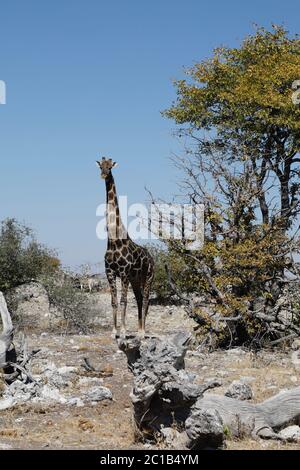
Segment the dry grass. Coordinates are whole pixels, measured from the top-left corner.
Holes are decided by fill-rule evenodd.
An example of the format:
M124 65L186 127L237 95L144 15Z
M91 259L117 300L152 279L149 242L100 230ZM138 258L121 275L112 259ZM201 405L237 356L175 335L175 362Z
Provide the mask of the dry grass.
M292 443L270 440L255 440L250 438L246 438L242 440L233 440L227 441L226 446L226 450L299 450L299 443Z
M80 407L59 405L49 406L29 403L0 412L0 443L19 449L134 449L143 448L143 443L135 443L130 396L132 376L127 369L125 355L118 352L117 347L106 328L98 328L97 333L89 336L79 335L70 336L49 334L42 337L36 332L29 333L30 347L42 348L42 352L33 360L33 373L39 373L41 366L53 361L57 366L74 366L80 369L78 379L73 381L67 391L78 397L79 376L102 378L103 385L111 389L113 394L113 401L105 401L93 406ZM197 374L200 382L213 377L221 378L224 385L212 393L223 393L232 381L243 376L252 377L250 384L254 393L254 402L260 402L284 389L300 385L300 374L292 365L289 353L272 352L236 354L229 354L225 351L218 351L211 354L187 355L186 368ZM148 331L155 335L173 333L178 330L191 328L191 322L183 317L182 313L166 316L164 307L154 306L151 310L148 322ZM226 448L239 450L246 449L295 449L300 447L296 444L285 444L281 442L256 440L245 438L237 440L228 440ZM135 305L129 304L129 331L135 332L137 327L137 317ZM88 372L81 368L84 357L89 357L91 363L100 372ZM105 294L105 302L110 305L109 295ZM0 395L3 384L0 379ZM159 441L156 447L162 446Z

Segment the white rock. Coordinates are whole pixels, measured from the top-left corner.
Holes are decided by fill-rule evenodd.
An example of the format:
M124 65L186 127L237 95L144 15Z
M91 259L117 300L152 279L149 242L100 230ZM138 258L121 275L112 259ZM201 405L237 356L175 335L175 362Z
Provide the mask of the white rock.
M14 381L11 385L7 386L3 394L4 398L13 399L15 403L23 403L29 401L32 397L36 396L38 388L37 384L33 383L25 384L19 380Z
M293 350L297 350L300 349L300 339L295 339L292 344L291 346Z
M282 438L287 440L290 441L296 442L300 442L300 427L296 425L292 425L280 431L279 434Z
M59 368L58 367L57 372L62 375L75 373L77 372L77 368L75 367L68 366L64 366Z
M16 401L11 396L10 398L6 398L2 400L0 400L0 411L2 411L10 408L15 405Z
M225 396L241 400L250 400L253 396L252 390L250 386L247 383L236 380L230 384L230 385L225 393Z
M79 379L79 383L80 387L82 385L96 384L100 384L99 385L103 383L103 379L95 377L82 377Z
M41 389L39 394L41 398L46 400L58 402L64 404L67 402L66 398L60 394L59 390L57 388L51 387L47 385L44 385Z
M74 398L71 398L67 400L67 404L71 406L83 407L84 405L84 403L81 398L77 397L72 397Z
M101 401L107 399L112 400L112 393L108 388L101 386L99 387L94 387L87 391L86 395L86 399L91 402L96 402Z
M10 445L5 443L1 443L0 441L0 450L9 450L14 448Z
M65 367L57 368L57 366L53 363L48 363L46 368L45 369L44 374L47 378L49 383L53 385L57 388L63 388L68 386L70 381L73 379L77 371L77 368L73 367L63 366Z

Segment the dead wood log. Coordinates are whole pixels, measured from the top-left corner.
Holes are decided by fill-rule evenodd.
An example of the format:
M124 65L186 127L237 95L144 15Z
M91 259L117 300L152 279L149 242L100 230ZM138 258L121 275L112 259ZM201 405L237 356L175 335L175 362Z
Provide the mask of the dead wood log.
M3 376L5 381L9 384L18 378L20 378L26 382L33 382L34 380L28 368L30 361L34 355L38 353L40 350L35 350L28 352L26 337L23 334L18 354L13 343L14 329L10 313L7 307L6 301L2 292L0 292L0 313L3 327L3 331L0 335L0 369L3 369Z
M248 436L275 439L282 439L276 432L292 423L297 423L300 419L300 387L282 392L275 396L259 404L253 404L246 401L242 401L224 396L218 395L208 394L198 400L191 411L191 415L186 422L187 435L194 433L195 422L195 418L202 411L213 410L218 413L224 429L230 436L239 438Z
M173 434L174 424L178 431L172 447L179 445L191 449L215 448L220 447L229 436L242 438L248 436L283 440L278 431L292 423L297 424L300 420L300 387L285 391L259 404L255 404L220 395L204 393L210 389L222 385L218 380L214 380L200 384L195 375L185 370L184 358L192 335L184 331L172 336L157 338L148 338L142 341L135 337L118 340L118 346L126 354L129 368L133 375L133 388L131 394L134 420L136 428L136 435L141 438L160 435L162 439Z
M185 422L190 413L191 407L206 390L219 386L220 382L216 380L202 384L194 383L195 375L185 371L184 359L191 337L191 333L181 332L173 336L161 338L150 338L142 342L138 338L122 339L118 340L118 346L127 355L128 366L134 377L133 389L131 395L134 411L134 419L138 430L143 433L153 435L160 431L164 427L170 427L175 420L179 425Z
M6 302L4 296L2 292L0 292L0 313L3 327L3 331L0 335L0 368L5 369L9 374L9 367L8 362L14 360L16 357L15 350L12 344L13 340L13 335L14 329L9 311L8 310Z

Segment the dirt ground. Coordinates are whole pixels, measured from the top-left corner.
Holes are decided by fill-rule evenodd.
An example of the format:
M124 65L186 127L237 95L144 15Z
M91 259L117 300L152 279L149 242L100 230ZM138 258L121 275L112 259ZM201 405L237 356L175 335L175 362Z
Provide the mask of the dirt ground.
M149 444L135 443L131 415L130 391L132 384L132 377L127 368L125 355L119 351L114 340L110 336L109 328L111 313L108 293L93 294L98 297L99 309L102 313L102 323L92 335L76 335L54 334L47 332L27 332L30 347L42 349L34 359L32 366L34 374L38 374L43 366L51 361L56 367L69 366L77 368L78 375L67 387L65 393L74 396L84 385L84 378L101 378L101 385L110 389L114 399L82 406L72 406L59 403L51 405L28 402L0 412L0 449L135 449L156 448ZM291 361L291 352L267 351L255 353L240 350L218 351L208 354L201 353L195 349L187 352L186 368L197 374L199 382L216 377L223 381L222 387L215 389L213 393L223 393L232 381L244 377L251 386L254 394L253 401L257 403L283 390L300 384L300 371L295 369ZM194 322L186 317L182 308L178 307L168 308L160 306L152 306L148 318L147 330L149 334L158 336L172 333L184 329L192 330ZM227 449L299 449L300 445L281 442L246 439L227 442ZM131 296L128 308L128 331L134 333L137 328L137 317L135 303ZM95 367L101 367L103 373L89 373L81 365L86 356Z

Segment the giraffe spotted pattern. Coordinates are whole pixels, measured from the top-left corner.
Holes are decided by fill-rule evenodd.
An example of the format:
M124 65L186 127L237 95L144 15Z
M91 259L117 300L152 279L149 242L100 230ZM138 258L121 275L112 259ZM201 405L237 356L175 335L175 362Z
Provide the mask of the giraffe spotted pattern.
M110 286L112 303L114 327L113 328L113 337L117 336L117 326L118 306L116 280L117 277L121 279L121 283L122 289L120 302L121 310L121 336L126 337L126 319L127 297L129 282L132 287L137 302L138 314L139 336L145 337L145 322L149 307L149 299L151 286L154 274L154 262L147 249L138 245L131 240L121 221L117 195L113 176L111 170L117 164L110 159L103 159L97 163L101 170L101 176L106 182L107 210L107 225L108 239L107 250L105 256L105 265L106 275Z

